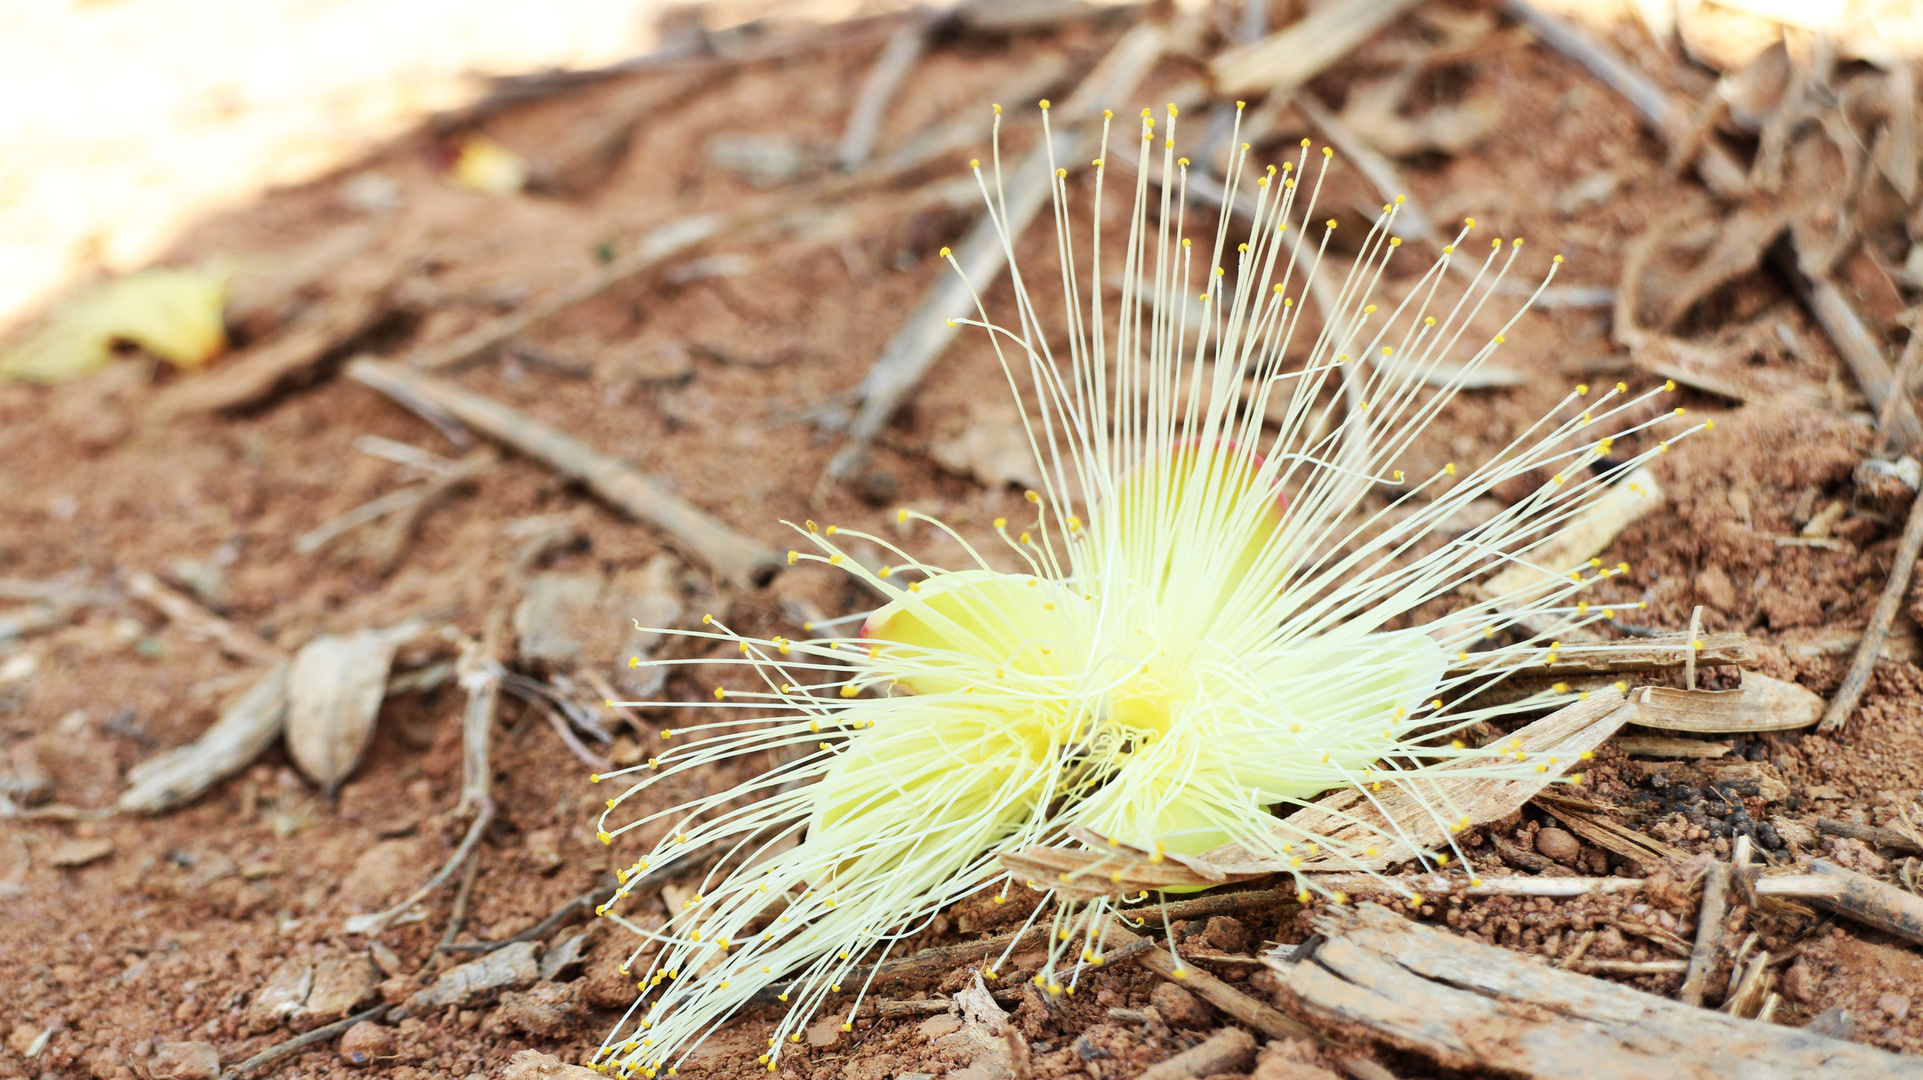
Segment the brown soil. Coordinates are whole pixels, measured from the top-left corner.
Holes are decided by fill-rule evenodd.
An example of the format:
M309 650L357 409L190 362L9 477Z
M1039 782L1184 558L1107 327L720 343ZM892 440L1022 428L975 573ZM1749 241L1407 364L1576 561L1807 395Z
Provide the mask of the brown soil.
M295 773L280 747L187 807L150 818L0 821L0 1076L145 1076L161 1042L208 1041L231 1064L292 1034L251 1007L284 962L360 957L374 942L342 932L343 919L406 896L460 841L462 690L449 683L388 698L366 759L331 801ZM516 548L547 516L566 515L577 534L540 557L539 569L624 576L672 547L534 463L513 457L428 514L392 574L291 547L293 537L399 485L404 468L354 449L369 434L454 454L420 419L343 377L333 363L242 413L154 420L146 400L178 377L136 361L61 388L0 387L0 577L104 585L142 568L199 591L220 614L281 647L420 615L474 637L517 595ZM988 486L933 463L930 446L996 414L1002 382L988 350L967 338L950 350L886 434L859 489L816 486L840 438L818 431L807 412L852 388L940 267L930 256L970 219L942 208L903 214L880 193L826 242L791 236L719 245L750 259L744 273L686 282L648 275L569 311L457 378L646 470L739 531L785 549L783 520L824 519L889 531L897 504L939 515L973 537L1021 505L1018 486ZM768 197L710 164L705 142L717 131L777 135L827 150L876 51L866 42L774 63L614 80L499 113L480 127L538 163L583 124L652 101L614 166L565 196L496 197L452 187L439 176L440 143L423 132L343 173L203 224L178 255L292 251L362 217L339 198L356 176L378 171L401 193L376 246L314 287L315 303L379 260L399 260L402 285L430 298L364 342L391 353L451 336L594 269L597 249L675 219ZM1647 626L1680 629L1700 603L1709 629L1746 630L1762 644L1763 670L1829 695L1848 664L1848 648L1809 644L1864 625L1886 578L1906 506L1869 505L1850 480L1873 440L1831 346L1783 284L1761 273L1734 282L1698 335L1760 326L1801 358L1758 356L1830 387L1832 405L1732 403L1685 391L1682 402L1719 423L1661 459L1668 505L1624 534L1605 557L1633 563L1617 595L1648 600ZM1413 195L1439 221L1468 214L1570 259L1563 282L1614 284L1628 241L1673 208L1702 204L1692 185L1663 179L1660 148L1619 98L1539 45L1479 51L1428 92L1494 97L1505 119L1474 153L1404 162ZM31 656L30 675L0 679L0 776L46 778L28 803L111 808L130 765L195 738L257 671L130 600L86 606L73 623L0 647L0 667ZM1775 803L1652 781L1639 763L1610 750L1595 774L1628 823L1696 854L1727 852L1733 833L1750 830L1775 862L1798 856L1766 823L1774 817L1892 823L1923 786L1923 668L1883 663L1855 718L1837 735L1737 736L1735 753L1778 769L1791 794ZM496 824L484 840L460 942L499 939L528 928L632 855L595 842L593 816L604 796L542 718L507 696L494 738ZM377 1055L358 1066L327 1042L277 1063L278 1076L491 1076L527 1047L579 1061L627 1000L620 941L597 936L580 974L502 1001L407 1019L352 1041ZM1914 947L1844 921L1755 912L1745 924L1772 953L1797 953L1776 1023L1801 1024L1832 1005L1850 1010L1857 1040L1923 1053L1923 966ZM1528 315L1503 357L1531 386L1465 394L1420 453L1474 460L1587 377L1660 383L1613 356L1605 318L1582 310ZM1696 899L1682 886L1642 896L1429 905L1418 914L1505 946L1560 958L1591 929L1590 957L1637 960L1669 956L1621 921L1691 935ZM1033 1000L1015 1011L1040 1076L1128 1077L1208 1033L1111 1019L1108 1008L1145 1008L1160 980L1131 965L1106 973L1056 1012ZM942 43L925 59L889 113L883 145L985 100L1044 58L1089 61L1116 31L1075 25L1052 33ZM783 1077L884 1079L960 1068L968 1058L932 1020L862 1019L851 1035L823 1029L784 1060ZM863 603L833 574L798 567L757 592L711 582L696 566L681 572L685 611L723 613L741 631L796 634L807 611L845 612ZM453 961L432 952L449 920L452 886L430 898L426 918L378 934L390 999ZM1312 88L1330 101L1383 71L1420 28L1401 23ZM684 1074L755 1076L762 1017L750 1013ZM1531 852L1551 819L1533 807L1468 839L1477 859L1499 867L1491 832ZM1775 544L1835 498L1851 504L1840 549ZM1289 904L1242 917L1250 948L1302 939L1306 913ZM1609 196L1566 217L1554 196L1605 166L1627 177ZM1820 850L1889 881L1904 868L1855 842L1822 840ZM621 676L619 629L589 639L580 662ZM993 930L988 918L961 910L925 938L933 944ZM1355 174L1341 171L1330 204L1378 201ZM76 841L105 839L112 850L79 866L55 866ZM1192 72L1169 61L1139 97L1154 102ZM1584 845L1572 869L1630 873L1618 858ZM403 651L408 670L454 654L438 637ZM1266 997L1259 969L1222 961L1221 975ZM960 971L940 985L888 987L897 998L960 988ZM665 694L693 699L712 683L677 675ZM1631 984L1673 995L1681 976L1640 976ZM937 563L953 552L927 531L911 538ZM1426 1062L1388 1057L1398 1075L1433 1075ZM1311 1047L1276 1045L1264 1056L1315 1059ZM1700 94L1708 77L1683 71L1678 87ZM1274 145L1314 133L1292 119Z

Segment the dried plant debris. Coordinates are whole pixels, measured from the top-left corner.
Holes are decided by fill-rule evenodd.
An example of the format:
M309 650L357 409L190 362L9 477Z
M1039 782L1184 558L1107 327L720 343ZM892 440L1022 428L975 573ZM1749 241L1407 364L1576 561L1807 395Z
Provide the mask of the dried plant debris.
M1286 994L1308 1012L1330 1024L1359 1025L1452 1069L1496 1068L1531 1078L1577 1078L1606 1073L1663 1075L1693 1070L1704 1074L1847 1079L1913 1076L1908 1059L1859 1045L1714 1013L1606 982L1533 964L1510 952L1407 921L1381 907L1367 904L1323 913L1315 924L1328 939L1305 961L1270 960Z
M253 763L281 734L288 707L291 664L283 661L273 667L221 714L218 720L197 741L136 764L127 774L129 786L117 800L120 810L153 814L189 802L214 785Z
M303 646L292 663L287 682L288 707L286 729L288 750L295 763L330 795L357 766L373 735L375 720L383 700L395 650L421 630L421 623L410 621L388 629L363 630L349 635L323 635Z

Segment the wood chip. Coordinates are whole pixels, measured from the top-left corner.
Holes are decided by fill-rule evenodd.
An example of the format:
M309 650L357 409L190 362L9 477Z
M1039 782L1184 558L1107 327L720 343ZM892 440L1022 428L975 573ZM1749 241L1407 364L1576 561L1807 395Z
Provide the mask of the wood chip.
M294 658L288 680L287 746L296 765L330 795L355 768L369 745L396 648L418 631L419 624L411 621L389 630L363 630L350 635L324 635L306 644Z
M68 838L55 844L46 857L48 865L59 868L73 868L82 866L106 857L115 850L114 842L108 837Z
M451 1006L465 1006L489 997L502 990L519 989L535 983L540 977L536 956L539 946L531 942L518 942L494 951L479 959L443 972L435 983L415 993L405 1005L407 1012L417 1016Z
M191 801L209 788L251 764L281 734L287 709L290 662L280 661L229 706L198 740L136 764L127 772L129 786L116 803L122 811L140 813L157 813Z
M1422 1053L1448 1068L1547 1080L1587 1080L1600 1076L1743 1078L1747 1080L1889 1080L1915 1075L1910 1058L1795 1030L1696 1009L1620 985L1548 967L1522 955L1409 921L1373 904L1325 909L1313 923L1328 938L1309 962L1269 961L1286 995L1306 1012L1331 1025L1359 1025L1399 1048Z
M1636 708L1635 724L1660 730L1723 733L1787 730L1811 726L1823 715L1824 699L1799 685L1753 672L1745 672L1741 688L1727 691L1685 690L1667 687L1645 687L1632 693L1631 700Z

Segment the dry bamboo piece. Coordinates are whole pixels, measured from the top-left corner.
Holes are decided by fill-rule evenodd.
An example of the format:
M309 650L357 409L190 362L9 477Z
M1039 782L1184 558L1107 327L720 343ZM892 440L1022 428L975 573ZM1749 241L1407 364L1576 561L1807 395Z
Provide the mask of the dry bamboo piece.
M1836 911L1864 924L1923 945L1923 898L1841 867L1827 860L1815 859L1808 868L1816 875L1839 882L1835 894L1824 901ZM1759 894L1768 878L1757 882Z
M777 553L738 533L666 489L623 461L604 455L555 428L492 399L437 378L365 357L351 362L347 372L358 381L382 393L399 393L428 401L462 422L568 477L579 481L614 507L669 534L693 556L706 562L718 576L740 585L758 586L770 580L780 564Z
M1358 1024L1404 1050L1419 1052L1449 1068L1544 1080L1591 1080L1598 1077L1688 1078L1692 1080L1887 1080L1916 1075L1912 1059L1861 1045L1682 1005L1653 994L1537 963L1515 953L1407 920L1373 904L1322 910L1313 925L1329 939L1305 962L1268 958L1284 991L1309 1014L1351 1036Z
M1695 942L1687 966L1687 974L1678 997L1684 1005L1702 1006L1708 976L1718 961L1724 930L1731 870L1728 864L1719 861L1711 863L1705 874Z
M1414 0L1346 0L1317 7L1310 15L1253 43L1223 51L1210 62L1210 71L1219 95L1230 97L1241 94L1266 93L1272 97L1292 94L1397 16L1414 6Z
M1728 691L1690 691L1667 687L1645 687L1635 692L1631 699L1639 712L1633 723L1660 730L1725 733L1789 730L1816 724L1825 706L1821 697L1796 684L1746 671L1742 687Z
M1923 839L1897 830L1828 819L1818 819L1815 823L1817 831L1824 834L1860 840L1873 847L1890 848L1923 855Z
M1245 994L1209 973L1191 965L1179 962L1164 948L1151 948L1142 953L1139 962L1162 977L1174 980L1192 993L1213 1005L1233 1019L1272 1038L1317 1038L1312 1029L1272 1007ZM1119 924L1119 920L1111 920L1105 925L1103 944L1120 948L1132 945L1142 939Z
M1847 673L1816 730L1826 734L1841 728L1852 714L1873 673L1878 654L1892 623L1906 596L1915 562L1923 548L1923 490L1919 490L1914 500L1895 553L1889 577Z
M127 575L125 586L127 594L148 604L191 635L212 641L225 653L236 659L268 665L278 664L288 659L287 654L258 636L207 610L185 595L161 582L148 571L135 571Z
M1673 100L1667 92L1564 21L1548 15L1523 0L1503 0L1502 13L1528 26L1544 44L1576 61L1629 102L1650 126L1668 141L1677 142L1687 140L1692 125L1690 110ZM1744 170L1730 155L1714 142L1706 142L1694 157L1693 167L1706 186L1717 196L1728 199L1741 199L1751 188Z
M1517 675L1575 675L1674 669L1682 667L1692 653L1687 635L1666 635L1633 642L1612 642L1605 644L1566 644L1555 649L1556 662L1527 665L1516 669ZM1704 666L1752 666L1757 660L1753 644L1741 633L1723 633L1701 636L1702 648L1694 651L1694 663ZM1471 653L1466 660L1457 660L1448 670L1449 679L1514 664L1514 659L1497 654Z
M854 393L858 403L847 429L848 442L829 463L826 480L839 481L854 475L865 459L868 443L881 431L900 404L959 332L954 320L977 315L975 289L984 288L1005 267L1008 253L1002 235L1018 236L1050 199L1055 161L1078 162L1090 157L1098 129L1091 123L1104 105L1130 96L1168 46L1164 29L1145 23L1127 32L1052 116L1056 132L1065 136L1062 147L1052 155L1048 140L1033 149L1005 180L998 214L982 216L970 233L954 246L952 258L961 272L942 274L891 339Z

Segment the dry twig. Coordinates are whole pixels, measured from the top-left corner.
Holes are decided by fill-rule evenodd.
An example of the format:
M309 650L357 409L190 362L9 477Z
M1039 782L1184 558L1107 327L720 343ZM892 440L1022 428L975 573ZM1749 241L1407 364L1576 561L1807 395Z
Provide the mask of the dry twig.
M481 804L479 812L455 852L437 873L425 884L400 902L381 912L351 917L344 923L348 933L367 935L376 934L450 879L472 854L495 815L495 805L491 800Z
M867 160L879 130L885 110L904 78L911 72L925 50L937 21L925 14L918 13L919 17L912 18L896 29L888 39L857 94L835 156L837 166L845 172L854 170Z
M1523 0L1503 0L1503 13L1528 26L1544 44L1579 63L1633 106L1651 128L1668 141L1679 142L1686 140L1693 125L1689 110L1673 100L1667 92L1565 21L1548 15ZM1743 168L1720 146L1712 142L1702 144L1693 161L1695 170L1712 192L1721 198L1738 199L1747 193L1750 186Z
M1222 1073L1243 1073L1253 1063L1256 1047L1255 1040L1246 1032L1234 1027L1224 1027L1199 1044L1151 1066L1138 1075L1138 1080L1185 1080Z
M1317 7L1310 15L1256 42L1223 51L1210 62L1210 71L1219 93L1225 96L1265 92L1272 97L1290 95L1404 11L1414 6L1414 0L1346 0Z
M327 1042L342 1034L357 1023L370 1020L378 1021L389 1007L385 1005L378 1005L364 1011L293 1037L266 1049L233 1066L223 1069L220 1075L221 1080L235 1080L286 1056L320 1043Z
M975 291L1003 270L1008 254L1002 236L1017 237L1047 202L1052 188L1054 162L1086 160L1098 130L1091 122L1104 104L1130 95L1166 48L1166 33L1159 25L1143 24L1127 32L1051 117L1057 131L1067 138L1057 153L1047 141L1033 149L1006 179L997 215L984 215L968 235L955 245L953 258L961 273L943 274L896 332L854 393L858 402L847 428L848 442L830 462L825 480L837 482L854 476L865 459L868 445L958 332L954 319L976 315Z
M268 665L281 663L289 658L283 651L254 634L205 609L184 594L164 584L148 571L135 571L127 575L125 586L127 594L148 604L193 636L212 641L224 652L236 659Z
M738 533L621 460L604 455L551 426L495 400L440 379L362 357L349 364L349 375L378 392L410 396L431 402L459 420L565 476L582 483L614 507L665 532L727 580L754 587L768 582L780 564L777 553Z
M1852 714L1873 673L1878 654L1907 592L1915 563L1923 546L1923 490L1919 490L1914 500L1895 553L1889 577L1847 673L1816 730L1826 734L1840 729Z
M1139 963L1162 977L1178 981L1191 992L1207 1001L1238 1022L1255 1029L1272 1038L1317 1038L1312 1029L1268 1005L1254 999L1214 976L1191 965L1181 963L1165 949L1151 948L1142 953ZM1104 943L1113 943L1119 950L1142 939L1112 920L1104 931Z
M1873 847L1895 849L1923 855L1923 839L1898 830L1829 819L1817 819L1815 826L1819 833L1860 840Z
M1907 400L1901 399L1894 372L1875 336L1839 287L1826 277L1810 278L1793 260L1783 259L1784 266L1803 301L1833 342L1871 406L1880 415L1894 397L1892 424L1883 431L1894 450L1907 453L1923 445L1923 424Z

